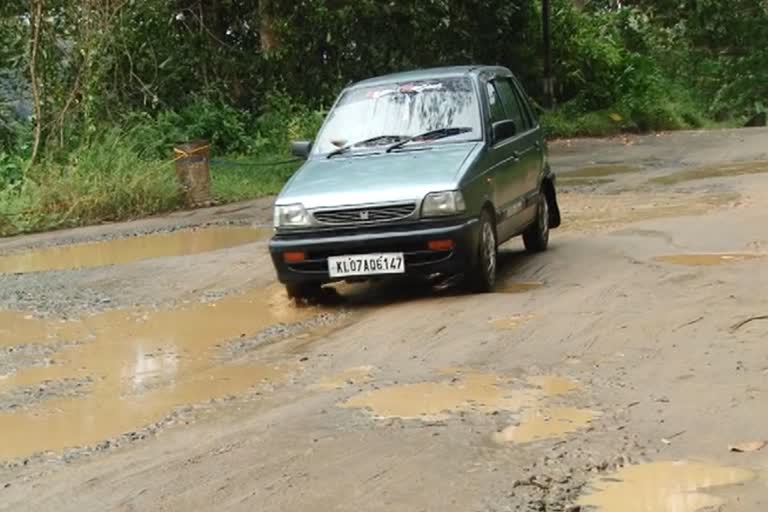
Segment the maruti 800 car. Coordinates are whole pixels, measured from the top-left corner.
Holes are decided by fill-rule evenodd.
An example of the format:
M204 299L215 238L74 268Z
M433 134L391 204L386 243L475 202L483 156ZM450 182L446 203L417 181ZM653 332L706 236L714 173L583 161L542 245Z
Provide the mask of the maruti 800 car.
M460 281L476 292L492 291L496 282L498 245L521 234L528 252L546 251L551 230L560 224L554 177L547 160L547 149L539 121L524 90L510 71L503 67L467 66L405 72L362 81L343 89L314 141L292 142L292 153L307 160L280 192L274 207L275 234L268 245L278 277L292 298L307 298L317 293L323 284L339 281L356 281L403 275L426 279L439 286Z

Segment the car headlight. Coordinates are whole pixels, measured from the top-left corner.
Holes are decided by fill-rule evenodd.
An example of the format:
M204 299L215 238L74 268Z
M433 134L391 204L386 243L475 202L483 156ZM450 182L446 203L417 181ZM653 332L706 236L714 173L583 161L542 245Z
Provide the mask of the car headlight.
M444 191L440 192L435 192L427 194L422 204L422 216L426 217L439 216L454 215L465 211L466 205L463 196L460 191Z
M274 215L274 228L282 228L301 227L308 226L310 223L309 215L302 204L293 204L289 205L281 205L275 206Z

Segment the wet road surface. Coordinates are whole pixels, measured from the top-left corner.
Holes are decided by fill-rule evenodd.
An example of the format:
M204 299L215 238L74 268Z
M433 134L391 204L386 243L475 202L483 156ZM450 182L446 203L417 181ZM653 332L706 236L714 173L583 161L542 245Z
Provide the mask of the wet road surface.
M192 229L180 216L0 241L0 386L0 510L434 510L438 511L567 510L694 512L705 508L762 512L768 504L768 450L729 452L731 445L757 446L768 437L768 349L765 345L768 307L768 232L763 221L768 214L767 131L748 130L555 143L552 147L553 168L563 177L560 193L564 222L545 255L528 256L516 240L501 248L501 280L496 294L470 295L396 283L340 285L317 305L296 307L275 282L265 246L269 211L261 203L194 213L195 222L214 225ZM24 286L49 292L20 296Z

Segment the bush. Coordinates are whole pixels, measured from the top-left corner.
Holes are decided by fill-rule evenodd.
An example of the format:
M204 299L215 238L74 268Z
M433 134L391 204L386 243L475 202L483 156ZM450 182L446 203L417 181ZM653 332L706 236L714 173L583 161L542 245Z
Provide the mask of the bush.
M171 166L167 163L142 159L140 150L132 140L118 130L112 130L88 144L74 150L66 161L58 162L50 159L33 168L25 180L5 189L0 196L0 215L6 219L0 227L0 234L7 234L81 225L87 223L127 219L169 210L179 207L181 203Z

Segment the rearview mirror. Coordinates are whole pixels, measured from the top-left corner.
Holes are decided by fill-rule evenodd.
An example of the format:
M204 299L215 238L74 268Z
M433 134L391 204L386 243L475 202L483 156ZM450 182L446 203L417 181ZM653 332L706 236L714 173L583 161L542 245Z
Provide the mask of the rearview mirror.
M291 141L291 151L292 155L301 158L306 159L308 158L312 148L312 141Z
M517 130L516 123L512 120L504 120L496 122L492 125L493 143L496 143L512 137L517 134Z

